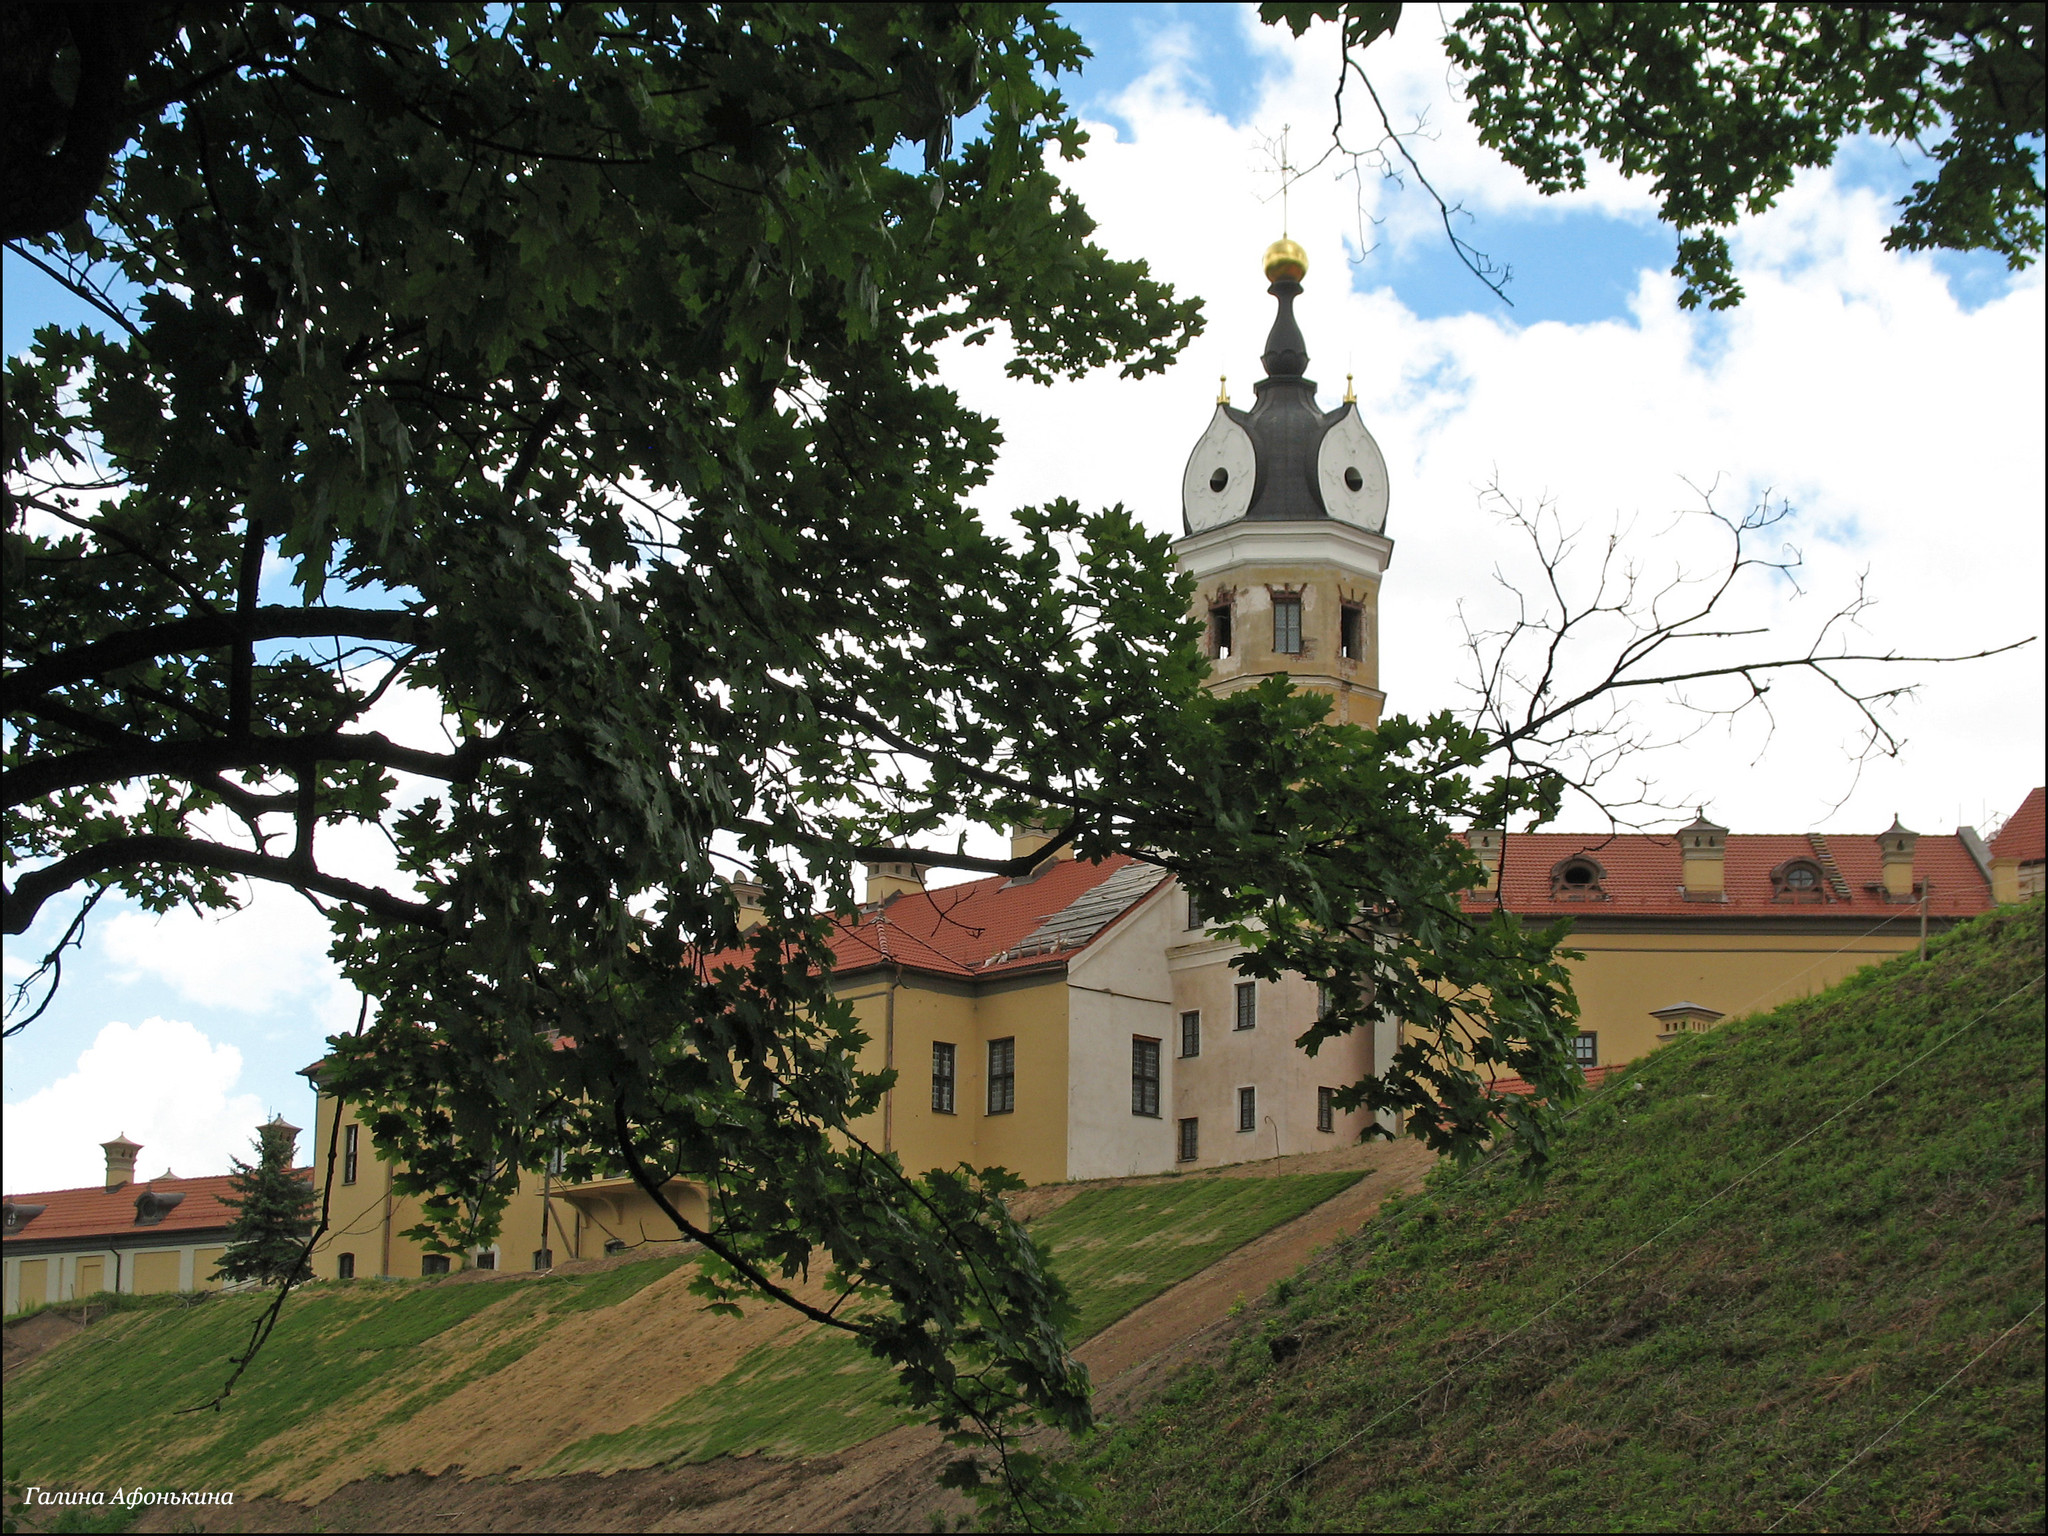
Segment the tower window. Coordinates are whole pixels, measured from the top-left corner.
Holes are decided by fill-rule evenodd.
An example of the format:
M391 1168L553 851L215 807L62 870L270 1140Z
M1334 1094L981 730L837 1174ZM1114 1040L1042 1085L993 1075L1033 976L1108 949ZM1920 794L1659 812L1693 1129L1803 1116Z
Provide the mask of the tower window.
M1302 650L1301 597L1299 593L1274 594L1273 603L1273 649L1276 654L1299 655Z
M359 1170L359 1125L351 1124L344 1127L344 1137L342 1181L346 1186L357 1182Z
M1210 607L1209 613L1212 656L1219 659L1228 659L1232 654L1233 639L1232 608L1227 603Z
M1354 493L1361 491L1364 483L1363 476L1356 466L1346 467L1343 476L1343 480L1347 488Z
M1230 478L1228 469L1219 467L1212 474L1209 480L1209 485L1212 492L1219 494L1225 490Z
M1343 604L1340 610L1340 653L1343 658L1356 661L1362 658L1364 649L1363 609L1356 604Z

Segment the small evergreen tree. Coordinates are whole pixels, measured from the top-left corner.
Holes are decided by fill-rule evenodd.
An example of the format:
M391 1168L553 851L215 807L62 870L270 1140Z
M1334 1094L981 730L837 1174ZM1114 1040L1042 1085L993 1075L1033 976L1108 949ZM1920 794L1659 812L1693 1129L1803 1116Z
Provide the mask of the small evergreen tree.
M234 1281L257 1280L269 1285L307 1278L311 1272L303 1257L305 1243L314 1225L315 1194L310 1182L293 1169L297 1129L278 1117L260 1127L257 1138L258 1160L253 1167L235 1158L232 1205L237 1213L229 1246L213 1278Z

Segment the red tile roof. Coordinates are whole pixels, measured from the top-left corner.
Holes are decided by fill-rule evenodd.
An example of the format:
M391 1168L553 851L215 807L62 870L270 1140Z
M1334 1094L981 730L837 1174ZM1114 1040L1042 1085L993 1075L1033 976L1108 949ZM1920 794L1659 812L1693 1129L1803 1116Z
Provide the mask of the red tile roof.
M5 1239L6 1245L60 1239L169 1235L224 1228L234 1223L235 1211L229 1204L232 1174L184 1178L170 1177L120 1185L110 1191L102 1186L5 1195L6 1204L42 1206L43 1210ZM144 1194L182 1194L184 1199L150 1226L137 1225L136 1200ZM310 1182L314 1171L309 1167L297 1171Z
M1158 885L1161 873L1119 854L1098 862L1060 860L1031 881L1020 883L997 877L897 896L882 905L836 921L832 941L838 971L847 973L884 965L959 978L1006 974L1060 963L1091 942Z
M1650 917L1766 916L1791 922L1869 912L1874 919L1887 907L1896 912L1901 906L1882 897L1882 861L1876 835L1728 834L1724 845L1724 900L1687 899L1682 892L1682 860L1675 835L1521 833L1502 838L1502 886L1505 906L1519 913L1545 916ZM1990 886L1959 836L1920 835L1914 853L1915 882L1931 882L1930 916L1964 917L1990 909ZM1819 865L1827 900L1789 901L1776 898L1770 877L1773 870L1795 858ZM1602 869L1601 897L1562 899L1552 893L1552 871L1576 854L1590 859ZM1467 892L1468 910L1493 904L1491 892Z
M2029 793L2017 811L2006 821L1989 845L1993 858L2010 857L2025 863L2048 860L2048 789L2037 787Z
M1634 1063L1616 1063L1603 1066L1597 1066L1584 1069L1584 1078L1587 1091L1597 1090L1609 1076L1624 1070ZM1532 1095L1536 1089L1519 1077L1505 1077L1493 1080L1490 1085L1496 1091L1521 1095Z

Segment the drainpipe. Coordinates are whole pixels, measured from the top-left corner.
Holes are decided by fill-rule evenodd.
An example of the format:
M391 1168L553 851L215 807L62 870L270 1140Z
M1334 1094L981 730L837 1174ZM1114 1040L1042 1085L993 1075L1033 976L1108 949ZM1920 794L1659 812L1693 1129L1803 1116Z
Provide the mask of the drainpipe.
M1933 888L1932 881L1922 881L1922 895L1919 905L1919 960L1923 963L1927 960L1929 902Z
M381 1236L380 1278L391 1278L391 1257L394 1175L394 1165L386 1160L386 1189L384 1193Z
M894 969L885 998L885 1069L893 1069L895 1064L895 995L901 981L901 969L899 963ZM893 1085L885 1092L883 1110L883 1152L893 1151L893 1103L895 1090Z

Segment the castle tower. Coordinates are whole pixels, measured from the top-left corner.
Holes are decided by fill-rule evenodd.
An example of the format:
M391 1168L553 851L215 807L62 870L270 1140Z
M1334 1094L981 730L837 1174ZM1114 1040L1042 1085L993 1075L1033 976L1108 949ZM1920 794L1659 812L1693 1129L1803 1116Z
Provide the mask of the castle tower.
M1206 620L1215 691L1227 693L1283 672L1300 688L1328 693L1335 701L1331 721L1375 725L1382 709L1377 632L1379 586L1393 549L1383 530L1389 501L1386 465L1349 392L1334 411L1317 407L1314 382L1304 377L1308 355L1292 310L1308 266L1302 248L1285 238L1268 249L1263 267L1278 305L1251 411L1238 410L1223 396L1188 462L1183 483L1184 537L1174 546L1178 565L1199 581L1196 616Z

